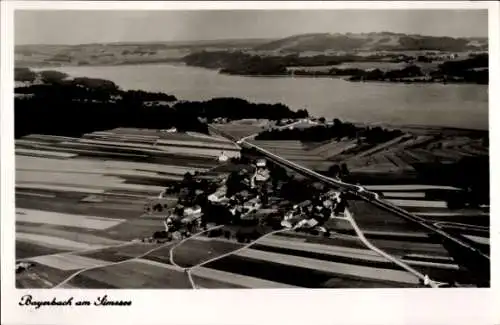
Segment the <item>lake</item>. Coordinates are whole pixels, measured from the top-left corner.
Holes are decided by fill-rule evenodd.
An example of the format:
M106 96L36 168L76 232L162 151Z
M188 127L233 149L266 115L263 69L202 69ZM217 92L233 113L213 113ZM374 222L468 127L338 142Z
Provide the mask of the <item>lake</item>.
M83 76L107 79L113 81L123 89L137 89L151 91L159 91L174 95L181 100L205 100L216 97L239 97L254 102L276 103L281 102L295 110L305 108L314 116L330 119L337 118L345 121L371 123L406 124L442 126L477 129L488 129L488 87L484 85L452 84L410 84L388 83L357 83L331 78L250 77L222 75L212 70L181 65L159 64L142 65L61 67L56 69L65 72L72 76Z

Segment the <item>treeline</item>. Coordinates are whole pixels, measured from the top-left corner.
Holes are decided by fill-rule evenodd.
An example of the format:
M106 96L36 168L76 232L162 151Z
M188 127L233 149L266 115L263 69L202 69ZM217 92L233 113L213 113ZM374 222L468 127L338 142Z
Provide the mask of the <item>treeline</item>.
M297 75L332 76L350 76L349 81L379 81L402 82L460 82L482 84L488 84L489 80L488 61L488 54L481 54L467 59L454 61L447 61L437 66L437 68L427 73L422 70L418 65L409 65L401 69L394 69L385 72L379 69L366 70L354 68L343 69L333 68L327 71L306 71L302 70L293 72Z
M251 118L277 120L291 118L305 118L309 116L307 110L303 110L293 111L285 105L280 103L275 104L255 103L251 103L245 100L237 98L215 98L210 100L199 102L183 101L175 104L174 109L181 114L200 116L207 119L209 123L215 119L221 117L230 120L235 120Z
M15 67L14 72L14 79L15 81L24 82L34 82L37 77L37 73L28 68L20 67Z
M431 76L439 78L448 77L457 80L476 82L480 84L488 84L489 80L489 58L488 54L481 54L463 60L455 61L447 61L440 65L437 71L431 72Z
M175 96L163 93L132 90L124 91L111 81L93 78L78 78L70 79L64 74L53 70L37 76L34 80L42 75L43 82L15 88L15 138L34 133L67 136L80 136L85 133L121 127L164 129L174 127L179 131L196 131L208 134L207 123L220 117L232 120L247 118L258 118L278 120L288 118L301 118L309 116L306 110L293 111L283 104L254 104L238 98L218 98L202 102L177 101ZM30 70L21 69L16 78L26 80Z
M382 59L398 60L398 56L390 55L374 55L368 56L346 55L330 55L300 56L297 54L293 54L282 56L270 56L254 55L238 51L233 52L225 51L203 51L186 55L183 60L188 65L202 67L212 69L219 69L221 73L244 75L285 75L290 74L286 67L297 67L301 66L306 67L332 65L337 65L346 62L370 62L384 60Z
M430 62L434 58L421 55L416 57L400 54L390 54L366 56L348 55L332 56L322 55L303 57L295 54L283 56L270 56L254 55L242 52L215 51L211 52L203 51L187 55L183 60L187 65L196 66L212 69L217 69L222 73L240 75L248 75L263 76L268 75L285 76L289 75L320 76L348 76L350 81L378 81L401 82L461 82L483 84L488 84L488 54L481 54L462 60L444 62L435 69L429 72L424 72L417 62ZM351 68L343 69L334 67L325 71L314 71L302 69L296 69L292 71L288 68L293 67L334 66L347 62L403 62L408 63L407 67L385 71L378 69L365 69Z
M368 143L374 144L386 142L396 137L400 136L404 133L399 130L390 130L379 127L358 127L351 123L347 122L343 122L338 119L334 119L333 124L329 125L320 125L302 129L299 128L274 130L265 131L256 136L255 140L297 140L307 142L319 142L334 139L339 140L343 138L354 139L358 138L359 139L364 138L364 141Z
M85 133L106 130L121 127L148 128L161 129L175 127L180 131L194 131L208 133L207 125L199 121L197 117L180 114L174 109L167 105L161 105L149 107L138 101L131 101L120 99L113 100L103 92L86 92L73 85L43 85L46 87L34 86L26 88L37 87L32 96L15 98L15 138L34 133L78 137ZM28 90L23 88L23 92Z
M458 162L442 164L413 164L422 181L443 185L444 184L464 189L462 192L455 193L446 198L450 209L459 209L467 207L477 207L482 204L490 204L490 165L488 156L474 156L470 157L463 157Z
M471 41L465 38L439 37L419 37L403 36L399 38L399 45L398 47L407 51L412 51L431 50L440 51L461 52L465 49L469 48L467 44ZM473 45L470 49L476 49Z

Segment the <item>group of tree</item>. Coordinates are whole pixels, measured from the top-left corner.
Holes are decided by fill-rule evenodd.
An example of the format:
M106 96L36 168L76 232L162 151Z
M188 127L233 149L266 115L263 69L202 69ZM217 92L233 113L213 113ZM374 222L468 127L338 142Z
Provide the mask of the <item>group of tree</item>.
M444 37L421 37L403 36L399 38L399 46L407 51L423 51L421 50L460 52L467 48L467 44L471 41L465 38L455 38L443 36Z
M206 118L209 123L216 118L223 117L229 120L250 119L254 118L261 119L279 120L286 118L304 118L309 116L307 110L303 110L293 111L285 105L280 103L275 104L257 103L251 103L243 99L237 98L216 98L206 101L183 101L175 104L174 109L181 114L198 116Z
M247 187L243 182L244 178L245 180L246 175L238 171L234 171L229 174L229 175L226 181L226 185L227 189L226 193L226 197L230 197L243 190L247 188Z
M342 165L335 164L331 166L328 170L326 174L329 176L333 177L337 177L341 179L344 179L350 175L347 165L344 163L340 164Z
M207 223L224 224L229 224L233 221L233 216L227 207L220 205L209 203L206 206L202 207L202 225L206 225Z
M446 78L448 79L469 82L473 82L481 84L488 84L489 80L489 61L488 63L489 58L488 54L478 54L480 55L475 55L463 60L449 61L443 63L439 65L438 69L430 73L435 78Z
M113 99L112 92L95 89L91 89L69 84L63 85L35 85L15 90L19 93L29 94L32 96L15 98L15 136L20 137L31 133L71 136L80 136L85 133L122 127L161 129L175 127L180 131L195 131L208 133L207 125L199 121L196 115L192 116L181 114L167 105L162 105L150 107L139 101L129 101L121 99Z
M418 63L427 63L434 60L426 55L412 56L404 54L393 53L381 55L361 56L348 54L344 55L329 55L301 56L297 54L267 56L247 53L240 51L202 51L189 54L183 58L184 62L189 65L213 69L217 69L222 73L242 75L289 75L328 76L350 76L349 81L381 81L404 82L440 82L444 81L488 84L488 54L482 54L462 60L453 60L447 61L428 73L424 73ZM288 69L294 67L333 66L350 62L403 62L409 65L400 69L392 69L385 71L377 69L341 68L333 67L327 70ZM403 37L401 41L407 46L413 49L424 50L434 50L442 46L437 40L445 41L445 47L451 50L463 47L463 42L468 40L446 38L437 38L431 41L425 39L407 38ZM478 71L477 68L486 68Z
M22 82L26 82L30 83L35 81L37 77L37 73L28 68L22 67L15 67L14 72L14 80L17 81Z
M360 69L356 69L349 71L340 71L333 69L329 72L339 75L347 72L352 73L349 80L354 81L399 81L430 82L458 82L482 84L488 84L489 80L488 58L488 54L478 54L462 60L454 60L446 61L427 73L424 73L418 65L412 64L400 69L391 70L384 72L378 69L366 71Z
M348 81L378 81L401 82L461 82L481 84L488 84L488 68L483 66L473 66L469 62L480 62L480 60L467 59L462 61L447 61L428 73L423 71L418 64L410 64L403 68L384 71L380 69L340 68L332 68L328 70L308 70L302 69L293 71L294 75L317 76L348 77ZM421 62L427 62L422 59Z
M333 123L329 125L319 125L301 129L297 128L289 129L275 129L262 132L256 136L256 140L297 140L305 142L318 142L335 139L339 140L343 138L353 139L360 138L364 138L365 142L375 144L385 142L402 135L402 131L396 129L392 130L382 128L378 126L374 127L360 127L348 122L343 122L338 119L334 119Z
M132 90L124 91L111 81L97 78L69 78L66 74L56 71L48 71L35 73L29 69L16 69L16 81L28 82L27 86L17 87L14 93L27 96L15 96L15 136L19 137L34 133L68 136L80 136L85 133L122 127L162 129L174 127L179 131L193 131L208 133L206 122L221 117L231 120L247 118L265 118L276 120L287 118L301 118L309 116L306 110L293 111L283 104L255 104L239 98L218 98L201 102L177 101L175 96L163 93ZM38 78L42 83L31 83ZM156 105L148 105L154 101Z
M292 176L288 180L288 181L283 184L278 194L283 199L293 202L301 202L310 199L314 194L319 192L311 183L310 181L301 180L296 178Z
M450 208L457 209L467 207L476 207L482 204L489 204L490 200L490 176L489 172L490 166L488 156L467 156L454 163L440 163L418 164L414 165L421 182L453 186L463 190L451 193L446 199Z
M183 60L188 65L214 69L219 69L223 72L228 72L232 71L238 74L246 74L245 72L252 74L286 73L286 67L305 67L335 65L347 62L370 62L390 58L390 55L380 55L360 56L351 54L341 55L324 55L324 54L309 56L301 56L296 53L292 53L285 55L263 55L246 53L242 51L201 51L192 53L184 57Z

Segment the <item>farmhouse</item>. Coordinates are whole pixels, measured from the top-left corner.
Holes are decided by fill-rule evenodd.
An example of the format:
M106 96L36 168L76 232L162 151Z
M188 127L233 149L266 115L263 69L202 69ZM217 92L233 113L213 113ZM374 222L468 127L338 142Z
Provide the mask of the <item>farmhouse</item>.
M217 191L209 195L208 198L209 201L215 203L221 202L224 199L227 192L227 188L225 185L217 189Z
M224 162L228 161L229 158L224 152L223 150L218 158L219 163L220 162Z

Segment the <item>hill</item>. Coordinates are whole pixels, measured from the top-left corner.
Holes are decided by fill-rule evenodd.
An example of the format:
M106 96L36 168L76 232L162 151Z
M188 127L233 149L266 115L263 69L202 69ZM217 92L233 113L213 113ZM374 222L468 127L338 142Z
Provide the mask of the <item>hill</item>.
M191 41L163 42L150 42L110 43L102 44L96 43L90 44L68 45L47 45L43 44L27 45L19 45L15 47L15 62L17 67L32 67L72 65L109 65L132 64L176 62L181 60L185 56L191 53L204 50L237 50L251 49L256 46L269 42L269 39L239 39L233 40Z
M260 56L296 54L307 57L309 53L327 55L338 55L340 51L345 53L387 51L395 52L418 51L483 52L488 50L488 43L486 38L459 38L424 36L385 32L375 33L352 34L326 33L302 34L279 39L242 39L199 41L154 42L143 42L67 45L21 45L15 47L15 62L17 67L32 67L74 65L111 65L182 62L186 56L203 52L225 51L230 52L239 51Z
M382 33L367 33L355 34L351 33L343 34L336 33L332 34L328 33L306 34L297 35L273 41L254 47L254 50L264 51L306 52L311 51L317 52L334 51L380 51L384 50L393 51L412 51L416 50L465 52L466 51L486 51L488 47L486 38L463 38L441 37L402 34L400 33L380 32Z

